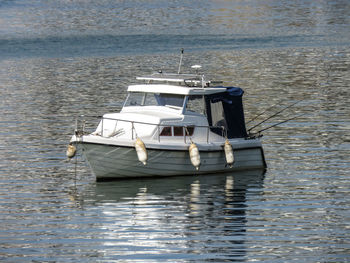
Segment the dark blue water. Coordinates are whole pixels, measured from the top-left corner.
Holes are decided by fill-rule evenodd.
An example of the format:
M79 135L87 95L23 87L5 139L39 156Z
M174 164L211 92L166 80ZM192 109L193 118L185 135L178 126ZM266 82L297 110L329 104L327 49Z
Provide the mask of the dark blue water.
M336 44L341 46L349 43L349 39L340 39L336 38L329 40L326 36L320 35L313 36L305 35L260 36L234 35L168 35L170 34L162 35L149 34L145 35L102 35L64 36L56 36L22 38L6 39L0 40L0 59L31 58L42 57L47 58L58 57L62 58L77 57L104 57L124 55L134 55L153 54L176 53L182 48L189 52L202 52L214 50L219 50L223 51L232 50L265 48L304 47L316 46L319 47L332 45Z
M228 3L224 1L192 1L188 3L184 1L129 1L96 1L71 2L63 1L2 1L0 7L0 58L53 57L107 56L177 52L181 47L189 51L226 50L251 48L292 47L347 45L350 40L348 28L350 13L349 1L306 1L302 3L266 1L264 2L254 1L247 3Z
M252 262L350 262L350 179L350 120L350 5L348 1L110 1L0 1L0 262ZM180 48L185 48L183 70L194 64L201 64L209 76L224 80L225 85L241 86L244 90L244 106L247 121L271 106L276 106L251 123L249 127L299 99L299 104L263 124L262 128L302 113L301 117L264 132L263 143L268 167L267 171L137 180L97 183L89 168L81 156L71 162L66 161L65 150L74 128L75 117L83 114L90 117L86 128L94 128L102 114L119 110L124 99L127 85L134 82L134 77L160 69L176 72Z

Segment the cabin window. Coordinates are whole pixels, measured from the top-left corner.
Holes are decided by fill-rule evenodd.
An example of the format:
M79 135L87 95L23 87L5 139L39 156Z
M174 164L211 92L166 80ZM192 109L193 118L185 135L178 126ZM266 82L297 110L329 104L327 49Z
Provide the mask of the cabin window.
M161 136L172 136L172 131L171 127L164 127L161 132L160 135Z
M225 117L222 101L217 101L219 102L211 103L211 114L213 126L217 126L222 127L222 126L226 128L227 127Z
M185 127L181 126L174 126L173 128L169 126L165 126L167 127L163 127L162 132L161 130L160 136L173 136L171 135L178 136L184 136L184 131L186 136L192 136L194 132L194 126Z
M133 92L129 93L124 105L125 106L139 106L143 105L143 104L145 100L145 93L137 92Z
M183 136L184 134L184 128L181 126L174 126L174 136Z
M188 136L192 136L194 132L194 126L190 126L185 128L186 134Z
M205 109L203 96L193 95L191 96L189 96L187 101L186 108L186 112L190 112L189 113L193 112L201 114L205 114Z
M128 97L126 101L125 106L147 106L158 105L156 98L154 93L149 93L135 92L131 92Z
M185 95L170 94L156 93L130 92L126 101L124 105L125 106L163 106L181 108L183 107Z
M171 94L164 94L160 93L162 94L155 94L155 97L157 101L158 105L163 106L169 106L182 107L184 103L184 97L183 95Z
M157 103L156 94L152 93L145 93L145 96L144 103L141 105L146 106L153 106L159 104Z

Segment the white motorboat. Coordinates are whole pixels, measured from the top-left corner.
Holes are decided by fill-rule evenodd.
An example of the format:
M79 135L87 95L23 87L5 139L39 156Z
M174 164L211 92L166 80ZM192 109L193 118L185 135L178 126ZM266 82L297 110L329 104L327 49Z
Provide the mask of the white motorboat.
M242 98L243 92L242 88L217 86L213 81L206 80L205 75L193 74L168 74L160 72L148 76L136 77L141 83L129 86L127 90L128 96L120 112L104 114L95 131L88 133L77 128L71 140L67 155L72 158L76 145L80 147L93 172L98 180L133 177L187 175L211 173L231 172L237 170L262 169L266 167L262 145L259 137L248 135L245 124ZM201 66L192 66L198 70Z

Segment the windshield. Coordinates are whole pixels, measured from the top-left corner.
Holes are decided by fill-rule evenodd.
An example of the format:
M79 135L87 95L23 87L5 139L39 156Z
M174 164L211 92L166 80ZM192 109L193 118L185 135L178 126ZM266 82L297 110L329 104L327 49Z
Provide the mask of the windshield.
M186 112L189 113L193 112L201 114L205 114L205 109L204 105L203 96L194 95L190 95L192 96L189 96L186 106Z
M182 107L184 103L184 95L171 94L153 93L131 92L129 94L124 106L161 106L178 107Z

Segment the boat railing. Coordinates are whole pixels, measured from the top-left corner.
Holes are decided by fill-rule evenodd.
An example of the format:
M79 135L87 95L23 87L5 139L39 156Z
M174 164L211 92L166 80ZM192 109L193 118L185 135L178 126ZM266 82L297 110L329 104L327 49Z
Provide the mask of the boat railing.
M157 128L157 138L159 143L162 137L171 137L174 132L174 127L178 128L182 128L182 134L175 137L183 137L184 143L187 143L187 138L191 139L192 135L197 128L201 128L206 129L206 142L209 143L210 139L210 132L213 128L221 132L221 136L226 139L227 135L227 129L223 126L196 125L192 125L170 124L156 124L147 122L137 121L133 121L121 119L102 117L101 122L101 127L96 135L100 135L102 137L111 137L118 136L118 132L117 128L118 122L126 122L131 124L131 139L133 140L138 137L138 132L136 128L135 124L147 125L156 126ZM110 121L115 121L114 127L114 131L110 132L106 135L104 131L105 123L108 119ZM167 135L163 136L161 134L164 127L170 127L171 131L171 135Z

